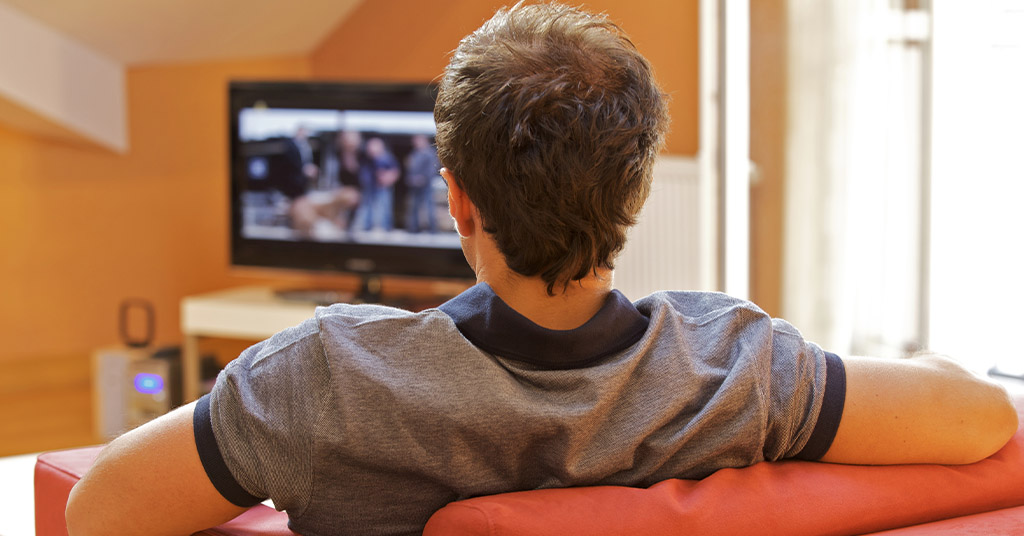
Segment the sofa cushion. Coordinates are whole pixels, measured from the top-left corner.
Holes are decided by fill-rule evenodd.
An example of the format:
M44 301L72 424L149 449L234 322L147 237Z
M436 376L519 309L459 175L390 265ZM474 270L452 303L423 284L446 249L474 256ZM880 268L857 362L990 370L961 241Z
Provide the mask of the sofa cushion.
M875 533L875 536L959 536L976 535L980 536L1007 535L1019 535L1024 534L1024 506L1019 506L949 519Z
M855 466L796 461L762 463L742 469L723 469L700 481L670 479L646 489L612 486L526 491L474 498L449 504L429 519L424 535L495 535L512 534L550 535L677 534L760 534L773 535L860 534L1024 505L1024 432L1020 429L1008 444L992 457L967 466L917 465L889 466ZM993 522L1008 519L1020 524L1019 509L989 519ZM1017 399L1018 410L1024 409L1024 399Z

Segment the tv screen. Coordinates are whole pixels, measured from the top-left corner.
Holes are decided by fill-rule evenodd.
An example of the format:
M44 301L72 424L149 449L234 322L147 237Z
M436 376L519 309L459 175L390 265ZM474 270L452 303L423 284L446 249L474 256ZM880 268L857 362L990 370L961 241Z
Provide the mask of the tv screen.
M447 211L447 188L438 172L440 167L434 146L433 89L429 84L366 84L299 82L232 82L229 89L231 170L231 257L233 265L363 273L369 275L390 274L455 278L473 277Z

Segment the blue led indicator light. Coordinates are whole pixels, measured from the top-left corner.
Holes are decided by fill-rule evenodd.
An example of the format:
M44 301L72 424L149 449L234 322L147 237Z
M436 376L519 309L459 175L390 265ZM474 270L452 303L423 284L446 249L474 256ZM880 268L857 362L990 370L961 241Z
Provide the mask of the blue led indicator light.
M134 385L136 390L141 393L148 394L157 394L163 390L164 382L162 377L156 374L144 373L138 373L134 379Z

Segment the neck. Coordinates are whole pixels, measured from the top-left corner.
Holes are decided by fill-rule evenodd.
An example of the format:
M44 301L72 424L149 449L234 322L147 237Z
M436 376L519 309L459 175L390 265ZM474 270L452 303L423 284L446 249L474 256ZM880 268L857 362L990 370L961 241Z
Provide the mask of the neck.
M554 296L547 293L547 284L540 278L523 276L510 271L497 277L489 277L486 272L478 273L478 282L486 282L499 297L513 309L536 324L548 329L565 330L577 328L592 318L602 307L612 289L612 275L610 271L599 271L579 281L573 281L565 289L559 283L553 288Z
M601 309L612 289L612 270L599 270L578 281L574 281L564 287L560 283L554 286L552 295L548 294L547 285L541 278L523 276L510 269L492 237L483 231L477 217L466 224L473 228L468 236L463 237L463 249L468 261L476 273L477 281L487 283L499 298L514 310L539 326L554 330L566 330L578 328L589 320Z

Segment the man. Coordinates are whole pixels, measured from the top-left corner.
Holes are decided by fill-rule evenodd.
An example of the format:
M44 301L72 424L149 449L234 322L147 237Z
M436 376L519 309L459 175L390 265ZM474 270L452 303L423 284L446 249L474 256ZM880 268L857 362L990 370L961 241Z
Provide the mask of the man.
M212 394L114 441L74 490L67 511L72 535L103 532L105 518L114 518L125 533L176 534L220 523L267 496L288 512L293 528L301 534L417 534L431 513L451 500L512 490L601 484L648 485L669 477L700 478L720 468L793 457L840 463L969 463L993 453L1014 433L1017 418L1004 391L938 356L906 360L841 359L802 339L791 325L769 318L753 304L715 293L660 292L632 304L612 288L612 262L646 196L666 121L665 105L647 63L619 29L601 17L560 6L538 5L502 10L458 46L441 82L436 109L437 143L453 217L479 284L442 306L416 314L383 307L337 305L319 310L316 318L252 347L226 368Z
M291 199L298 198L305 194L319 173L319 168L314 162L314 156L312 148L309 142L309 131L304 125L298 125L293 137L285 139L285 149L280 158L281 165L279 170L271 178L274 185L280 192Z
M409 232L418 233L425 227L429 232L436 232L437 228L436 216L437 206L434 200L432 185L437 177L440 166L436 152L427 136L422 134L418 134L411 137L413 149L406 161L406 175L405 182L408 201L405 222L405 227Z
M357 229L367 231L374 230L393 231L393 186L398 181L401 171L398 163L381 137L373 137L367 140L365 150L365 158L360 168L359 179L363 197L356 214Z

